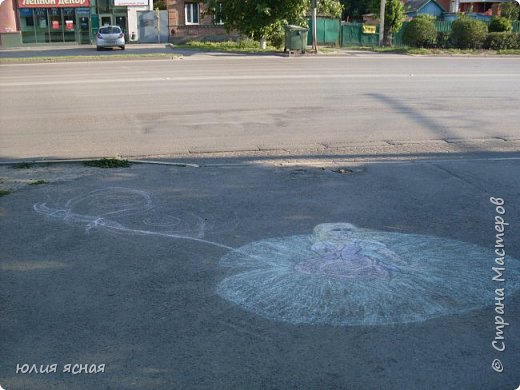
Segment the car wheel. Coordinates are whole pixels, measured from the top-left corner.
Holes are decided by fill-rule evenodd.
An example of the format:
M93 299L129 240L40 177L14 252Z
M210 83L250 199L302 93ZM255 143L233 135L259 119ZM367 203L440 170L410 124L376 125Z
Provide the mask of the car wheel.
M125 50L125 46L123 45L124 46L120 46L121 50Z
M96 49L97 51L101 51L103 49L99 46L97 46Z

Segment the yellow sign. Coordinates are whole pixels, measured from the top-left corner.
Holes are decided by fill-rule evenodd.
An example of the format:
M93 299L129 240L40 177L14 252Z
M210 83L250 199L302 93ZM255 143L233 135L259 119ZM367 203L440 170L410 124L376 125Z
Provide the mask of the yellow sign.
M376 32L376 26L370 25L363 25L362 28L362 32L365 34L375 34Z

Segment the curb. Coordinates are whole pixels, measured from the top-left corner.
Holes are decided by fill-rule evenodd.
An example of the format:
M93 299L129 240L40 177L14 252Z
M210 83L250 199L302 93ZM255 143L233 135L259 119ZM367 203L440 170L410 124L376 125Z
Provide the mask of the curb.
M53 160L23 160L8 162L10 161L0 161L0 166L5 166L14 165L22 163L26 163L38 165L49 164L77 163L87 162L96 160L95 158L93 159L75 159ZM175 162L167 162L152 160L126 160L129 162L135 164L165 165L170 166L190 167L195 168L200 168L200 165L191 163Z

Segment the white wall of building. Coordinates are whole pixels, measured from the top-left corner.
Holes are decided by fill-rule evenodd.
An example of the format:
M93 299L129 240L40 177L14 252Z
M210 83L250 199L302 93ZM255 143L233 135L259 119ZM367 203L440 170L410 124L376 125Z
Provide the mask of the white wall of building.
M148 0L148 5L144 6L132 6L128 5L127 10L127 15L128 31L131 42L134 35L136 42L139 38L139 29L137 11L148 11L153 10L153 0Z

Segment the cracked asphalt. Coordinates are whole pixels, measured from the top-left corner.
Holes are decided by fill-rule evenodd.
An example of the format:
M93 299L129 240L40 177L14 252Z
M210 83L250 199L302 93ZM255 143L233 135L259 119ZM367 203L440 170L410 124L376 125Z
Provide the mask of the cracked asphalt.
M347 153L349 148L371 149L401 144L424 152L448 149L464 153L471 151L517 151L520 142L517 117L520 86L519 57L419 57L384 55L329 57L201 56L197 55L179 60L155 60L20 64L0 64L0 138L0 156L2 160L114 157L175 157L188 154L219 153L318 151L338 148L340 153Z

